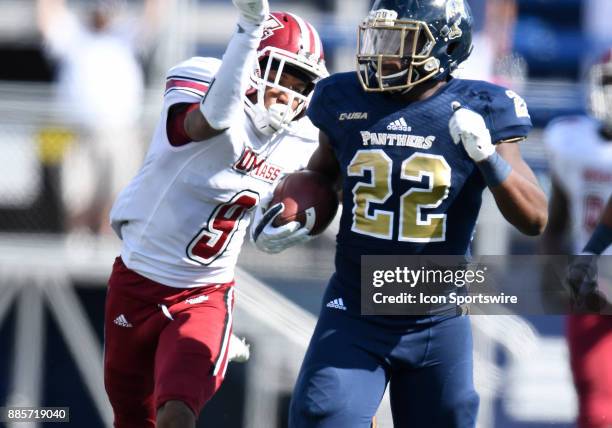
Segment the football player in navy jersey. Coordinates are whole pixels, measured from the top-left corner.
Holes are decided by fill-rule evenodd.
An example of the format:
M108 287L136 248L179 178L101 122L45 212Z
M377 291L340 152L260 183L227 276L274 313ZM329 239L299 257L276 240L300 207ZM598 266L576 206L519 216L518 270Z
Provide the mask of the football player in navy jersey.
M307 168L321 172L342 186L343 209L337 243L336 270L327 287L319 319L296 384L290 410L290 427L349 428L369 427L389 382L394 427L474 427L479 399L473 387L471 330L468 317L454 313L432 316L361 316L360 311L360 262L363 255L414 254L468 255L484 187L489 187L503 216L520 231L529 235L540 235L547 222L547 200L533 173L520 155L518 143L525 141L532 124L524 100L514 92L485 82L454 79L450 74L471 54L471 13L465 0L378 0L360 27L358 54L359 71L336 74L319 82L307 115L320 130L320 143ZM264 214L256 244L265 251L278 252L308 232L302 227L277 233L273 225L273 213L282 211L283 205L274 205Z

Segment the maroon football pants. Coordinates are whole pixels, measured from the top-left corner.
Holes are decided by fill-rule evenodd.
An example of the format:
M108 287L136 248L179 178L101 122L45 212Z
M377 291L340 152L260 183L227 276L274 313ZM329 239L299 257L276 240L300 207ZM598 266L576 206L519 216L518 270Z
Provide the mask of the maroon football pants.
M109 282L105 311L105 340L104 371L105 385L115 416L115 428L138 428L155 427L156 410L167 401L176 400L184 402L197 416L204 405L218 390L223 380L227 366L228 349L232 326L232 314L234 295L233 282L189 289L173 288L152 281L127 268L117 257Z
M607 428L612 426L612 316L592 315L569 315L567 323L567 335L570 354L571 366L579 402L579 410L578 427L583 428Z

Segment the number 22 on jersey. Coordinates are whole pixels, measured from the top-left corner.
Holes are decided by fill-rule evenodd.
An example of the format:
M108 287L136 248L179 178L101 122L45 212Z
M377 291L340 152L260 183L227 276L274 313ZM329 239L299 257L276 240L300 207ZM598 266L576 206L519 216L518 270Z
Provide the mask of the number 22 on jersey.
M421 243L445 241L446 223L446 214L421 214L421 209L436 209L448 196L451 183L451 169L443 156L421 153L415 153L403 161L401 167L401 179L420 185L427 176L428 188L413 187L400 197L398 241ZM374 237L389 240L393 239L393 228L395 212L376 209L370 215L370 204L384 204L392 195L392 182L393 160L382 150L360 150L354 156L348 167L348 176L365 177L365 172L370 171L370 182L359 182L353 188L353 216L352 231Z

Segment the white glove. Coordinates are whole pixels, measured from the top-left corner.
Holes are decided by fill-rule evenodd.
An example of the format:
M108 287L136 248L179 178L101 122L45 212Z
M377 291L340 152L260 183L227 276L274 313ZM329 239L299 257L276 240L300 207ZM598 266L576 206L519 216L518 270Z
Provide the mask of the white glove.
M228 361L231 362L243 363L248 361L250 357L250 344L246 342L245 338L240 339L232 333L230 337L229 347L228 354Z
M462 107L456 100L452 105L454 112L449 122L449 130L452 138L455 144L462 142L464 147L470 158L476 162L480 162L490 157L495 151L495 147L492 143L490 133L482 116L474 111Z
M239 11L242 19L247 23L258 26L265 21L270 11L268 0L233 0L233 3Z
M313 238L309 234L314 224L314 216L307 214L307 223L304 227L298 221L293 221L278 227L272 225L277 216L281 214L284 209L284 204L278 203L268 209L260 208L267 206L262 203L254 212L251 230L251 237L257 248L265 252L275 254L280 252L292 246L309 241Z

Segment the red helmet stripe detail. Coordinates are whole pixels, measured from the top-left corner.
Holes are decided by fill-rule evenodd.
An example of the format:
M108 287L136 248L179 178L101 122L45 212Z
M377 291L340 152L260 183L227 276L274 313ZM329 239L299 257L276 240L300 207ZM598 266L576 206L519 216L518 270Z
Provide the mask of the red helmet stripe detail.
M307 26L305 21L300 17L291 13L288 13L298 24L300 31L300 39L304 49L307 52L313 52L313 47L314 41Z
M316 58L320 57L322 52L322 43L319 35L315 28L308 22L306 22L307 25L310 31L310 34L314 41L312 45L313 47L313 51Z

